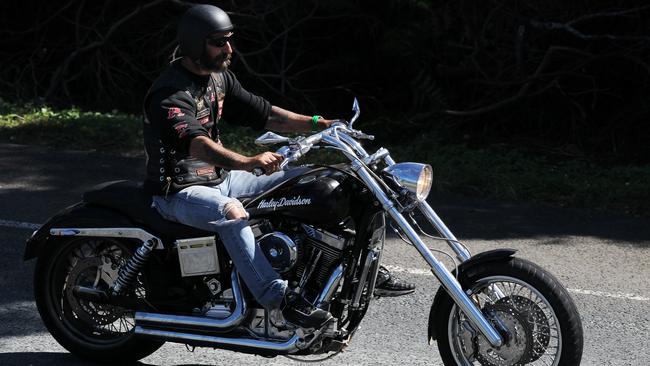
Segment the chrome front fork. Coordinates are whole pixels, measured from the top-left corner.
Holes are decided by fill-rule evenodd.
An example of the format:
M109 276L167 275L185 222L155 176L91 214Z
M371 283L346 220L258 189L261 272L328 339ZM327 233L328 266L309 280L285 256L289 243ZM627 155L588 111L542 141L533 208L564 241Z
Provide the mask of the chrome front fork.
M462 289L459 283L448 269L444 266L442 262L438 261L406 219L397 209L369 172L362 165L353 163L354 168L360 177L372 191L385 210L403 231L429 265L438 280L461 310L468 318L473 326L481 332L494 347L500 347L503 343L503 339L493 326L489 323L480 310ZM470 254L463 246L459 244L453 235L427 203L423 202L420 207L423 213L431 223L449 243L461 261L469 260ZM386 155L386 162L390 165L395 163L390 157Z

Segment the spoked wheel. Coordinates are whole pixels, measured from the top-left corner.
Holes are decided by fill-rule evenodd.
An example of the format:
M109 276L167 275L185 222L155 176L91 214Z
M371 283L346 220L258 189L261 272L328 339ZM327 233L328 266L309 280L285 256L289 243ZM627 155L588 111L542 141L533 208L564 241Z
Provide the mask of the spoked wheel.
M52 245L38 260L35 278L35 294L38 310L48 330L61 345L76 355L101 363L129 362L143 358L157 350L164 343L135 338L134 332L134 311L113 305L101 304L78 298L72 291L77 286L108 290L116 279L120 268L131 255L131 249L122 242L106 238L80 238ZM129 295L145 299L147 290L146 279L141 273Z
M436 316L436 329L438 337L438 346L445 365L476 365L491 366L538 365L559 366L578 365L581 359L583 339L581 322L576 308L567 292L552 275L530 262L516 258L510 258L504 261L492 262L474 266L461 275L461 284L489 321L507 330L508 338L502 347L494 347L478 332L474 330L469 321L448 296L443 301Z

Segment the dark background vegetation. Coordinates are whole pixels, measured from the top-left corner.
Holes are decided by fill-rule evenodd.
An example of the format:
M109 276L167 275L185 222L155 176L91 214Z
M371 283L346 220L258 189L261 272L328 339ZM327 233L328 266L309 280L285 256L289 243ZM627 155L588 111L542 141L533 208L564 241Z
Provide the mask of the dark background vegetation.
M650 6L642 1L560 1L388 0L382 1L234 0L212 2L229 12L236 26L235 57L232 67L245 87L277 105L307 114L321 114L332 118L349 117L353 96L359 97L363 115L357 126L378 136L377 143L390 148L396 159L432 163L436 177L434 190L650 215L650 127L649 118ZM192 2L174 0L132 1L67 0L52 2L27 0L0 2L0 141L43 144L58 147L141 153L141 131L138 116L146 89L169 61L175 46L175 28L180 15ZM232 127L223 131L231 148L249 155L256 152L250 145L256 133Z
M649 89L650 7L645 1L475 1L471 0L301 1L232 0L212 2L228 11L237 27L236 56L233 68L246 87L276 103L309 114L318 113L333 117L348 116L353 95L360 97L366 127L381 135L406 137L430 133L436 139L473 146L501 143L566 158L585 158L608 164L648 163L650 159ZM0 97L11 102L37 101L60 107L73 105L90 110L138 113L142 97L173 51L177 18L191 2L167 0L141 1L25 1L2 1L3 27L0 36Z

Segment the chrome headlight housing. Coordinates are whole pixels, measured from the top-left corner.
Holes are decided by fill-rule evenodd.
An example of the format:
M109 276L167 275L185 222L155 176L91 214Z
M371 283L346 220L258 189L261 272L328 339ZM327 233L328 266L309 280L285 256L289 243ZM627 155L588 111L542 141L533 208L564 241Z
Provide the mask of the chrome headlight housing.
M414 193L418 201L424 201L429 194L432 183L432 168L429 164L413 163L398 163L388 167L384 171L388 174L393 177L396 182L403 187Z

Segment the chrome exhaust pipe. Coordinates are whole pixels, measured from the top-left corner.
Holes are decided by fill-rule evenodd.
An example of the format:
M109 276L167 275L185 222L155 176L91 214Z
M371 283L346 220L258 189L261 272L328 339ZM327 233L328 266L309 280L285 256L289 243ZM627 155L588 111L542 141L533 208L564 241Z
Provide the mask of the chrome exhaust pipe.
M142 312L136 312L135 316L136 334L139 328L191 329L209 331L223 331L232 329L241 323L246 316L247 310L247 306L242 294L237 272L233 270L231 278L233 296L235 303L235 308L229 316L223 319L207 317L177 315Z
M298 334L294 334L294 336L288 340L284 341L270 341L241 338L233 338L219 337L207 335L178 332L172 331L144 328L140 326L135 326L135 333L142 336L170 342L188 344L194 346L199 346L219 348L236 348L240 351L248 350L252 353L268 351L275 353L291 353L296 351L303 345L304 341Z

